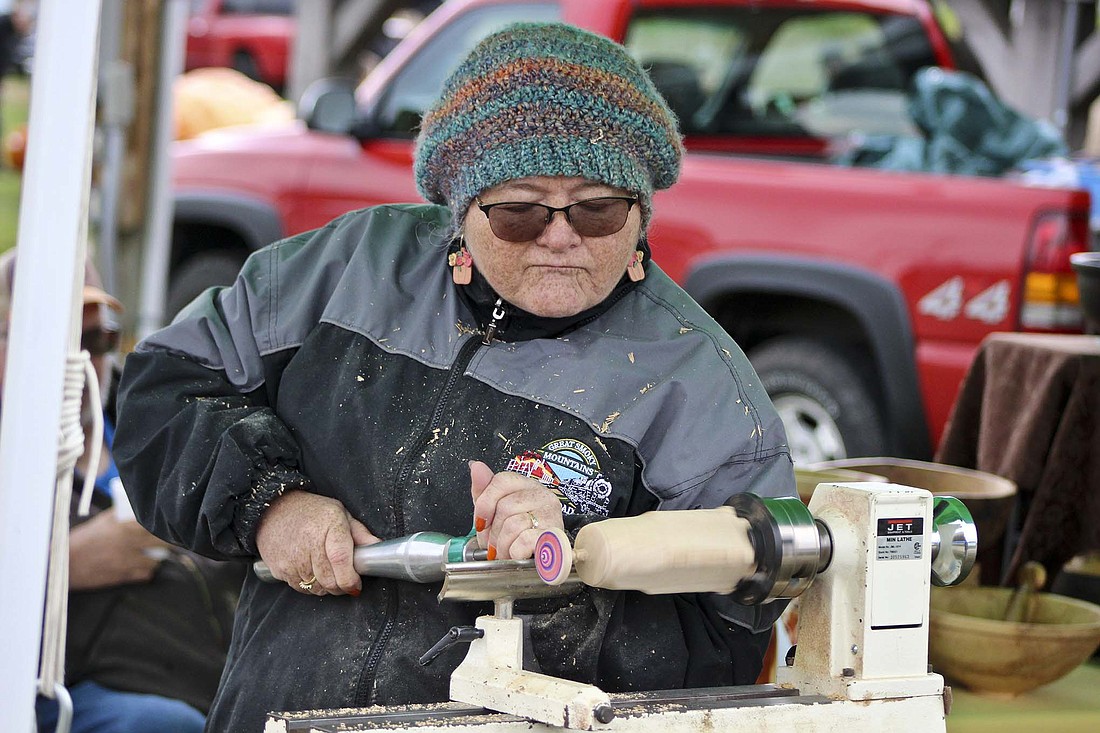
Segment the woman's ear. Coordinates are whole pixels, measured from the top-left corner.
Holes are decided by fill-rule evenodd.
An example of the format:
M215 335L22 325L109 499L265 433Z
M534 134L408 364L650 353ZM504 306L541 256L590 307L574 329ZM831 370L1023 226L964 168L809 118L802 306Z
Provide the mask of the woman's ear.
M640 249L636 249L633 254L630 262L627 267L627 276L633 282L639 282L645 279L646 274L643 266L644 252Z

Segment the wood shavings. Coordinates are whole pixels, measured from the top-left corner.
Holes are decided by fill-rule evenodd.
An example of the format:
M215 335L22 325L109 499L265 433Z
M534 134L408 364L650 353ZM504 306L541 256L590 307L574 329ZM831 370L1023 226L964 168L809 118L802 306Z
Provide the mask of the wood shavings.
M455 326L456 330L462 335L467 335L474 334L478 333L477 329L467 326L460 321L456 321Z
M509 450L511 445L514 440L509 438L498 432L497 435L504 443L504 448L506 451Z
M579 389L573 390L574 395L575 394L580 394L585 392L586 390L582 388L583 389Z
M727 358L731 359L733 358L731 353L728 349L722 348L722 352L726 355Z
M440 437L441 429L439 428L432 428L432 437L430 441L429 440L429 445L434 443L438 441Z
M364 382L365 380L365 378L361 375L357 375L356 377L356 381L360 382Z
M610 430L611 424L621 416L621 411L616 411L608 415L602 425L597 428L601 433L608 433Z
M628 354L628 358L631 364L635 363L635 356L633 352L629 352Z
M593 436L598 445L603 449L606 454L609 454L609 451L607 447L603 442L598 436Z
M656 385L651 382L646 384L643 388L639 389L641 394L645 394Z
M693 329L689 327L681 327L679 330L679 334L684 334L694 330L695 329Z

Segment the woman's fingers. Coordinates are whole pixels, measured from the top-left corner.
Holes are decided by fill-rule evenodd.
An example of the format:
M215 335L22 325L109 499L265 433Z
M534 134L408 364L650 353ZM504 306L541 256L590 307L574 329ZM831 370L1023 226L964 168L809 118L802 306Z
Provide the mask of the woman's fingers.
M362 584L352 565L354 543L367 544L378 540L362 524L350 517L342 504L338 500L301 491L295 491L284 495L272 503L264 515L257 534L257 549L275 577L285 582L295 591L306 594L319 595L358 592Z
M474 504L474 525L481 547L486 547L487 539L486 529L491 522L492 517L487 517L479 514L479 500L494 478L491 468L482 461L469 461L471 480L471 494ZM492 509L488 502L482 503L483 510Z
M314 595L323 595L333 592L339 592L339 588L330 554L329 538L334 534L331 530L326 537L325 543L319 548L313 548L310 557L310 573L316 579L311 583L312 587L305 591Z
M361 522L348 514L347 517L354 545L357 546L374 544L380 541L380 538L376 536Z
M354 568L354 547L358 544L369 544L370 542L361 542L356 540L357 533L361 539L365 539L363 532L367 529L348 515L348 524L343 532L332 531L326 539L326 555L325 562L331 575L331 582L325 585L333 594L346 594L359 595L362 580ZM359 524L363 531L353 530L351 522ZM365 533L376 541L370 533Z
M532 555L534 544L542 528L556 527L563 528L561 505L556 495L535 480L512 472L502 472L494 475L485 483L487 466L479 462L471 462L471 477L475 522L480 546L488 548L488 559L525 559Z
M504 530L497 541L498 557L506 559L526 559L532 557L535 544L544 527L542 523L532 511L522 514L514 514L504 523Z

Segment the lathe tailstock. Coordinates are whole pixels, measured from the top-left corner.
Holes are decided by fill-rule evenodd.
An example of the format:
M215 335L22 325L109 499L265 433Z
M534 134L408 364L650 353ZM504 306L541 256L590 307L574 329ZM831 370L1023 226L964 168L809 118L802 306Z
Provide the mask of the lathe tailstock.
M441 600L494 600L496 614L479 618L475 626L457 628L425 655L422 664L453 643L470 643L468 654L451 676L451 703L270 714L265 733L403 730L460 732L579 730L638 731L755 731L768 730L943 733L951 692L927 664L930 584L951 585L965 578L973 564L978 540L972 519L960 501L918 489L883 483L820 484L807 509L796 499L763 499L750 495L735 496L727 507L689 512L661 512L594 523L582 529L572 547L562 533L544 532L532 561L462 561L445 563ZM798 647L787 654L788 666L779 669L778 684L609 695L595 687L522 670L522 620L511 617L512 600L564 592L581 582L598 587L657 593L719 592L747 604L801 596Z

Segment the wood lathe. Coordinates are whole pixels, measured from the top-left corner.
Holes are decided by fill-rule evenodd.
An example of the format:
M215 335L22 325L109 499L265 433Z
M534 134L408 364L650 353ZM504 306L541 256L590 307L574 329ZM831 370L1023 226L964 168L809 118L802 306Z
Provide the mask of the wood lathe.
M472 732L570 729L619 731L722 730L879 731L944 732L951 692L928 666L929 586L961 583L973 565L977 547L975 524L962 502L920 489L884 483L819 484L807 509L798 499L765 499L742 493L718 509L654 513L593 523L580 530L572 547L564 533L549 531L541 535L532 561L488 561L477 558L469 538L434 537L427 545L409 538L382 543L375 557L356 551L356 570L408 579L444 578L440 601L495 601L495 615L478 617L474 627L456 627L420 660L425 664L450 644L470 643L469 652L451 676L450 703L270 714L265 733L397 730ZM726 593L739 603L754 604L801 596L797 647L786 654L788 665L779 668L777 684L608 695L596 687L523 670L522 619L512 617L512 600L569 592L580 583L602 588L659 593Z

